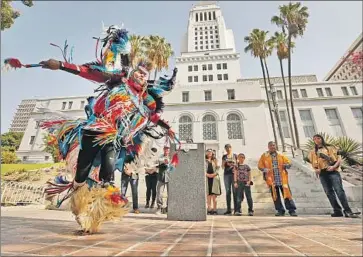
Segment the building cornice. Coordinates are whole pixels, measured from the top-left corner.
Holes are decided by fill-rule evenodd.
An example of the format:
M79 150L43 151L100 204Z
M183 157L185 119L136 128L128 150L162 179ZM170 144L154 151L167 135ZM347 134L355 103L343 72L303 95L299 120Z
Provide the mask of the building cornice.
M358 99L362 99L362 96L360 95L356 95L352 96L340 96L322 97L314 97L298 98L294 98L293 100L294 102L303 101L319 101L336 100L341 100ZM285 102L285 99L278 99L278 102Z
M327 85L338 85L343 84L347 85L351 84L355 84L359 83L362 84L362 81L360 80L342 80L340 81L329 81L313 82L299 83L295 83L292 85L293 87L300 86L309 86L314 87L312 86ZM273 85L278 88L283 88L283 84L279 83ZM260 84L261 88L264 88L264 86ZM288 88L288 85L287 86Z
M234 60L239 59L240 55L239 53L220 53L222 54L214 55L209 55L197 56L179 57L176 58L176 63L193 62L213 61L222 60Z
M264 102L264 99L249 99L245 100L227 100L219 101L197 102L190 102L172 103L165 103L166 106L176 106L201 105L220 104L225 104L244 103L253 103Z

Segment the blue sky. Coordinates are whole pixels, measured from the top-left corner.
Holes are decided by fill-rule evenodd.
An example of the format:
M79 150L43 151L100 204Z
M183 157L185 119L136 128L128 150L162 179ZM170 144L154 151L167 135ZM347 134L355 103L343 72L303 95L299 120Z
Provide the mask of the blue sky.
M60 51L48 44L53 43L63 45L66 38L70 45L75 47L74 62L79 64L94 60L95 41L91 37L100 35L102 21L107 25L119 24L123 23L132 33L144 35L156 34L165 37L172 45L178 57L180 50L180 41L187 28L190 7L196 2L190 1L158 1L142 2L134 1L130 2L104 1L39 1L30 9L17 2L13 4L22 14L11 29L1 32L1 63L4 58L13 57L18 58L24 63L34 63L52 58L61 60ZM293 75L306 74L316 74L319 80L323 79L326 74L343 54L350 45L357 37L362 30L362 3L358 1L325 2L310 1L302 3L309 8L310 16L309 23L305 35L296 42L296 49L294 50L292 71ZM17 106L21 100L36 97L48 97L78 95L91 95L96 85L76 76L60 71L51 71L34 68L1 73L1 133L7 131ZM278 13L278 6L288 2L278 1L243 2L239 1L219 1L228 28L233 29L236 43L237 51L241 53L241 78L261 77L259 62L243 52L244 44L243 39L252 29L257 28L268 30L272 33L278 29L270 23L271 16ZM271 76L280 76L279 65L274 55L268 61ZM171 60L171 69L174 65L174 60Z

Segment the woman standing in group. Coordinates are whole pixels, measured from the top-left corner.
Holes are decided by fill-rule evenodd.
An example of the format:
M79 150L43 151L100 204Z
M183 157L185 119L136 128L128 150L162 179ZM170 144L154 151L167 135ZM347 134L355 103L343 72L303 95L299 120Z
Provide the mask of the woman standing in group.
M217 209L217 204L216 197L220 195L221 195L221 186L218 171L219 168L217 159L216 159L212 149L208 149L206 155L205 166L207 181L207 191L208 189L207 202L208 214L217 214L216 207ZM213 201L213 209L211 208L211 204Z

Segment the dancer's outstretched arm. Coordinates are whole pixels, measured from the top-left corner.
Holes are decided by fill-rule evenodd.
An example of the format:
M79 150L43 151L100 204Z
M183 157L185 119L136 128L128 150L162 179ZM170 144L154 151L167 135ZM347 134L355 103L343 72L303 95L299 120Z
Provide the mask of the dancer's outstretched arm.
M100 83L104 83L111 80L117 79L121 79L121 77L126 76L126 72L125 74L111 74L103 72L98 70L92 69L87 65L78 65L60 61L52 59L48 59L50 60L39 62L43 65L42 67L46 69L57 70L61 70L77 75L86 79L94 81Z

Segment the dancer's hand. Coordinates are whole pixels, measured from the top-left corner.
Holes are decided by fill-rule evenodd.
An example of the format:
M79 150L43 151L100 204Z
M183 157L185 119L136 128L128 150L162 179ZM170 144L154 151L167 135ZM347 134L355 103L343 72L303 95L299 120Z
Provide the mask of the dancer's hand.
M173 69L173 73L172 77L176 77L176 75L178 71L178 69L176 68Z
M48 59L50 60L40 62L39 64L41 64L44 69L56 70L60 69L60 61L58 61L54 59Z
M237 188L238 188L238 183L236 182L234 182L234 187Z

